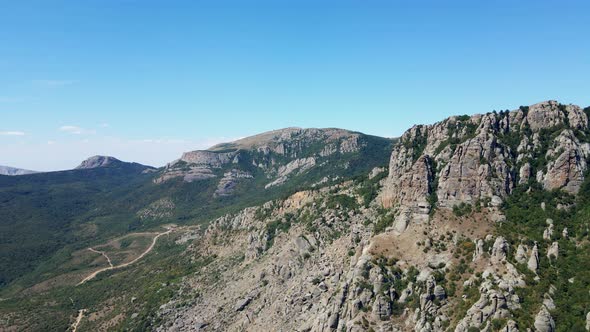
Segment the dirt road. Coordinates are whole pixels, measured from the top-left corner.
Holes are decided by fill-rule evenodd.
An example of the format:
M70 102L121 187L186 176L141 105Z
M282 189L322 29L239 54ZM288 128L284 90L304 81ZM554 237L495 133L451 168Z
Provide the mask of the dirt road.
M122 268L133 264L139 261L153 249L158 239L162 236L171 233L174 229L169 229L168 231L161 233L157 234L152 240L151 245L141 254L132 261L115 266L112 265L110 259L103 253L95 250L91 248L88 249L92 251L103 254L107 259L110 265L110 266L98 270L92 273L81 281L78 285L84 284L88 281L92 280L94 278L99 274L106 271L111 270Z

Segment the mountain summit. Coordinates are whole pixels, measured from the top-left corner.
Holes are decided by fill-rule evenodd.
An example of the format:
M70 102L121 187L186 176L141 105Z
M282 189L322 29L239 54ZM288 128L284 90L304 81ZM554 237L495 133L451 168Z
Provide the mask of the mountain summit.
M96 155L98 156L93 156L85 160L78 166L74 169L89 169L119 165L123 163L123 162L116 158L108 156L104 156Z

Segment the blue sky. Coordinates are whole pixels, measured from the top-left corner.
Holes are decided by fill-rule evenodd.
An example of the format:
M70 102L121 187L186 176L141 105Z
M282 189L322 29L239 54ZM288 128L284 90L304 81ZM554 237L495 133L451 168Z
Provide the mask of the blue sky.
M345 128L383 136L396 136L415 123L431 123L453 114L468 114L513 108L549 99L590 106L590 26L588 1L286 1L0 1L0 164L42 170L74 168L82 159L95 154L108 154L124 159L160 166L178 157L182 151L204 148L218 142L288 126Z

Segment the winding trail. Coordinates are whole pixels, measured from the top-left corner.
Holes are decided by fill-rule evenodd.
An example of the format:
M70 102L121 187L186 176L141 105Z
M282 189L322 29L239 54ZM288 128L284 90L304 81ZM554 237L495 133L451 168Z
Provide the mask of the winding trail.
M100 254L106 258L111 268L114 267L110 259L106 254L105 252L99 251L92 248L89 248L87 249L98 254Z
M168 231L161 233L157 234L152 240L151 245L140 255L133 260L132 261L115 266L112 265L110 260L104 253L96 251L91 248L88 249L92 251L103 254L108 259L110 266L98 270L92 273L81 281L81 282L76 285L80 285L83 284L91 280L99 274L106 271L111 270L122 268L133 264L140 260L151 251L154 247L158 239L162 236L171 233L174 229L169 229Z
M78 311L78 315L74 323L72 324L71 329L72 332L76 332L79 325L84 316L86 309L82 309Z

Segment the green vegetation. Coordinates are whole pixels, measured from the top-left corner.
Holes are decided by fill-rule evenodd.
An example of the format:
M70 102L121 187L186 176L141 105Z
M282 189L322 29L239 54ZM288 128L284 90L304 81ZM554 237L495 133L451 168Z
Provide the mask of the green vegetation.
M470 204L463 202L458 205L454 205L452 209L454 215L458 217L461 217L466 216L471 214L473 210L473 206Z
M358 210L359 206L357 199L348 195L342 194L337 195L333 195L328 198L326 204L326 209L333 209L354 210Z
M379 234L385 231L388 227L392 226L395 220L395 216L386 209L380 208L379 210L379 214L377 220L377 221L374 226L374 232L375 234Z
M507 222L498 225L498 233L506 238L513 248L522 243L532 246L533 241L539 241L540 257L539 279L524 266L518 264L519 271L526 275L527 287L518 289L517 293L521 299L521 308L513 313L520 328L532 327L534 318L540 307L545 293L549 292L550 285L558 287L553 297L556 307L551 313L556 323L557 331L584 331L585 314L590 311L590 300L587 295L587 291L590 287L590 272L586 267L590 259L590 246L588 234L588 222L590 218L590 182L587 176L577 198L560 191L549 192L542 189L540 185L535 183L518 187L506 201L504 206ZM542 239L543 230L547 227L546 218L551 218L557 227L555 239L560 244L559 259L549 260L546 256L547 242ZM569 239L561 237L561 229L568 227ZM558 204L572 207L568 209L557 209ZM541 208L541 203L545 203L545 210Z

